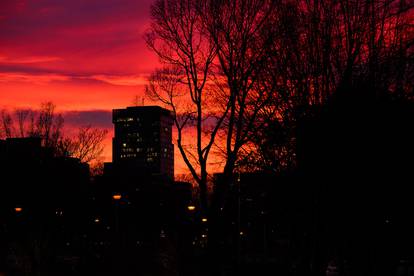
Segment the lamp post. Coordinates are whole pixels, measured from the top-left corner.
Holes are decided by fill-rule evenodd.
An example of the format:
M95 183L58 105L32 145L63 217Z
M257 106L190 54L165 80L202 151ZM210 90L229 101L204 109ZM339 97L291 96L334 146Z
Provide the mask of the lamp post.
M237 190L238 188L237 195L237 223L238 231L237 239L238 243L237 260L238 265L240 266L241 260L241 241L242 235L240 235L241 231L241 178L240 173L238 173L237 182Z
M119 209L119 202L122 198L122 195L119 193L114 193L112 197L115 203L115 233L117 241L116 244L119 245L120 245L120 241L119 224L119 213L118 215Z

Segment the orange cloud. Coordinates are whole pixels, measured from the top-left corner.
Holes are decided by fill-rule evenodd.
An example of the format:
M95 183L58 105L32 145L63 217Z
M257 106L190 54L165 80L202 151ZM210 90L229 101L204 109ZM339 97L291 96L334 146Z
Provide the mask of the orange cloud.
M38 85L41 84L45 84L54 81L66 81L70 79L70 77L62 75L56 74L48 74L36 75L24 73L16 73L10 72L2 73L0 71L0 84L1 82L16 83L14 82L22 83L20 82L30 83Z

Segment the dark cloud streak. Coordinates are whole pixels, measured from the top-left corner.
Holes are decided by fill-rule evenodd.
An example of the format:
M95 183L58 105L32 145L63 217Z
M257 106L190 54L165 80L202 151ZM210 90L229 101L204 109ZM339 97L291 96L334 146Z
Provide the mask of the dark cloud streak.
M99 128L103 128L107 129L112 128L112 111L104 110L90 110L86 111L67 111L62 114L65 121L65 127L79 127L89 125Z

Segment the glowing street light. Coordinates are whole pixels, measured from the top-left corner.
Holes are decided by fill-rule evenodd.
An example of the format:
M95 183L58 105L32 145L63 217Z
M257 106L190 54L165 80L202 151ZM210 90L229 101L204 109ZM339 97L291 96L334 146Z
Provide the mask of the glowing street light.
M16 213L18 213L22 212L23 209L20 207L15 207L14 209Z
M120 194L114 194L113 197L114 200L120 200L122 197L122 195Z
M95 218L94 221L95 223L99 223L100 221L100 219L99 218Z
M187 206L187 208L189 211L193 211L197 208L196 207L192 205L188 205L190 206Z
M204 222L204 223L208 221L207 218L202 218L202 222Z

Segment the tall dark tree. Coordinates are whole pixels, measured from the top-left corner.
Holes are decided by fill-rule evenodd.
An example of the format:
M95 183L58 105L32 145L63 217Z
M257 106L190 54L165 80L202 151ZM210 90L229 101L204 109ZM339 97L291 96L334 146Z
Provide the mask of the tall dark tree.
M169 67L154 73L151 79L148 92L172 108L182 123L176 122L179 135L177 143L181 153L193 176L202 187L206 187L208 157L213 145L218 145L224 160L224 182L229 183L237 166L250 158L261 159L266 167L279 168L295 163L295 122L299 117L308 115L311 107L324 104L336 94L346 94L362 103L380 91L412 97L413 88L411 81L413 74L413 20L410 12L414 2L401 0L371 1L342 0L338 1L312 0L277 1L255 0L225 1L215 0L199 2L187 0L167 1L158 0L153 6L151 28L147 38L148 44ZM188 150L188 143L184 143L183 127L191 126L196 130L196 141L192 143L194 151ZM177 107L185 107L186 111L177 112ZM210 114L214 115L215 120L207 120ZM355 89L363 83L366 89ZM203 191L204 203L206 197Z
M252 132L259 131L260 126L257 122L260 112L267 106L278 91L273 87L266 87L266 85L276 85L276 83L270 83L263 79L269 62L269 53L275 38L276 30L273 26L278 7L275 1L255 0L245 1L207 1L202 8L203 21L209 36L217 47L217 65L220 75L224 79L225 89L224 100L228 106L229 110L223 125L225 160L223 172L226 182L231 181L240 150L247 143Z
M260 110L269 100L271 96L268 91L256 85L268 60L267 55L273 36L270 19L276 7L273 1L209 1L203 2L187 0L165 1L159 0L152 6L152 25L147 37L147 43L167 67L154 73L151 77L147 92L171 108L175 114L178 133L177 145L183 158L194 178L199 185L203 209L207 209L207 184L209 155L213 146L224 143L224 174L229 181L234 170L240 149L246 144ZM195 139L193 151L186 149L183 139L183 129L188 126L195 126Z
M217 47L207 34L202 23L202 18L200 12L199 1L187 0L168 1L164 0L158 0L152 6L151 15L152 22L150 31L146 35L147 44L158 56L165 68L154 73L147 88L147 93L152 97L158 99L173 111L175 125L178 133L177 146L186 165L200 188L200 202L203 210L207 210L207 187L208 173L207 168L209 155L218 131L227 112L226 105L223 110L219 110L216 120L207 122L205 119L211 111L206 107L212 104L208 82L213 78L213 62L216 56ZM184 139L183 132L189 125L194 126L195 133L191 143L194 147L188 147L189 141ZM207 129L212 131L205 135Z

